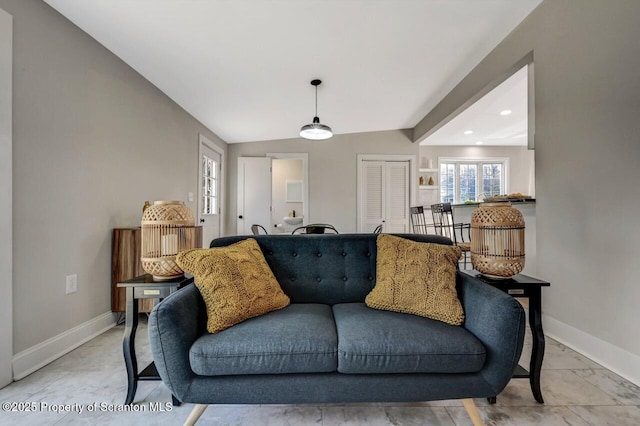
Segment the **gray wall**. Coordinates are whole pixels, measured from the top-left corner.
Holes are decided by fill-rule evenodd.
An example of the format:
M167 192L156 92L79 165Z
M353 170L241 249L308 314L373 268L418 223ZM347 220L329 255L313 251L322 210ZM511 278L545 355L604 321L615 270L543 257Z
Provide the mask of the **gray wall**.
M110 260L112 227L138 226L144 200L170 199L185 200L189 191L197 194L198 134L202 134L226 150L227 145L136 72L43 2L32 0L0 0L0 6L14 17L13 144L13 183L14 354L22 351L100 315L110 311ZM78 293L65 296L65 275L78 274ZM187 203L193 210L196 203Z
M357 154L409 154L418 155L419 146L411 142L410 132L403 130L390 131L337 135L326 141L311 141L299 138L293 139L235 144L229 145L227 207L228 211L226 227L227 233L235 233L237 213L237 158L241 156L264 156L268 153L309 153L309 217L304 223L331 223L341 232L356 232L356 202Z
M0 300L0 328L0 388L12 381L12 327L8 326L12 321L12 282L10 278L12 274L12 95L12 16L0 9L0 94L0 157L0 276L4 277L0 283L0 292L3 296Z
M553 284L543 292L543 309L545 314L565 325L555 324L556 332L571 345L584 352L593 353L610 344L611 357L636 363L626 366L620 361L613 368L640 384L640 322L638 318L638 304L640 300L637 259L640 230L637 219L640 203L638 184L640 180L640 73L638 69L640 54L640 2L633 0L580 0L545 0L525 21L490 54L416 127L414 138L418 138L531 50L534 54L536 135L535 139L538 275ZM603 352L596 359L609 356Z

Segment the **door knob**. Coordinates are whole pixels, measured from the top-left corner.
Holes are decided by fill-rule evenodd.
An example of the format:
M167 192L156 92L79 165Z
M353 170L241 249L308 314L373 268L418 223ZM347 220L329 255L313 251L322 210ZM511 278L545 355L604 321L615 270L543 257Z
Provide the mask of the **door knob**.
M200 223L204 223L205 221L205 219L201 218L200 221Z
M243 216L241 215L238 216L239 219L243 219Z

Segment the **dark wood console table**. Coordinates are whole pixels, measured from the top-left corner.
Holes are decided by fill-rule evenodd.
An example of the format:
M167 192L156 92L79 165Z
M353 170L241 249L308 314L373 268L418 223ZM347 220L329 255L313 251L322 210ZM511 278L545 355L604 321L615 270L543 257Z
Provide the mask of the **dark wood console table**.
M190 276L184 276L169 280L155 280L151 274L145 274L117 284L118 287L126 288L126 313L125 328L123 340L123 350L128 380L128 389L125 401L127 405L132 403L137 389L138 380L161 380L153 362L140 372L138 372L137 360L135 350L135 337L139 319L139 299L163 299L180 288L193 282L194 278ZM172 397L173 405L180 405L179 401Z
M474 277L514 297L526 297L529 301L529 324L532 335L532 352L530 362L529 371L518 365L513 377L516 378L529 378L532 392L536 401L540 403L544 403L540 387L540 377L545 347L545 340L542 327L541 296L541 291L542 287L549 287L551 283L521 274L519 274L507 279L492 279L484 276L477 271L473 270L460 270L460 272ZM495 403L496 397L489 398L489 402Z

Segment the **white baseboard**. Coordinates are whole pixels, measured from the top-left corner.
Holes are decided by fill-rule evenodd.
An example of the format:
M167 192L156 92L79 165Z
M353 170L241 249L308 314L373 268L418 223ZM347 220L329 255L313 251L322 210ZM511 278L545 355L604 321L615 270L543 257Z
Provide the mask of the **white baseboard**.
M34 346L14 355L12 360L13 374L13 380L19 380L57 359L95 337L101 334L116 325L115 315L110 311L101 315L64 332Z
M547 315L543 315L543 328L545 334L566 346L585 356L622 377L639 386L640 386L640 356L634 354L557 320Z

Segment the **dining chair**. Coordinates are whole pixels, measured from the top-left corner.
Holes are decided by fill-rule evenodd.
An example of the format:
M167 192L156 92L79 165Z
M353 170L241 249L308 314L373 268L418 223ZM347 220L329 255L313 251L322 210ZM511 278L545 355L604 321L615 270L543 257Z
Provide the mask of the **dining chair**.
M332 225L328 224L322 224L316 223L318 224L310 224L302 226L296 228L292 231L292 235L297 234L323 234L327 231L330 233L338 234L339 233L336 228Z
M454 219L453 211L451 203L439 203L431 205L431 209L433 220L433 226L436 234L450 238L462 251L463 257L463 267L467 270L467 263L470 252L470 223L456 223Z
M267 230L262 226L258 224L253 224L251 227L251 228L253 235L268 234Z

